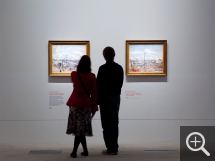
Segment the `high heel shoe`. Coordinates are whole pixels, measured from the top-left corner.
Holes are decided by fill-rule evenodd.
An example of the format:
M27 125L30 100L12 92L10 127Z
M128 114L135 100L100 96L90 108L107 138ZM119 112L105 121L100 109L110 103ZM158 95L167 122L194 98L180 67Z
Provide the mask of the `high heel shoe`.
M77 154L76 153L72 153L69 155L73 158L76 158L77 156Z
M81 155L84 156L88 156L88 152L81 152Z

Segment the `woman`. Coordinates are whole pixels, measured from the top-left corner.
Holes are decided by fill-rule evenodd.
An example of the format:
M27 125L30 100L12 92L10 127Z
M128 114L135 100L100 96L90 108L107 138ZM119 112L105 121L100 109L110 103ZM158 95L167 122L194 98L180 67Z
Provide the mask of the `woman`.
M74 147L72 152L70 155L71 157L76 158L77 156L77 150L80 143L81 143L84 151L80 154L87 157L88 155L88 151L87 147L86 138L85 136L93 136L91 123L91 119L95 114L96 111L98 111L97 101L97 97L96 78L94 73L91 73L91 63L90 59L87 55L83 55L85 56L82 56L77 67L77 72L75 71L74 70L71 74L71 80L73 83L73 91L67 103L70 109L67 128L67 134L71 134L75 135L74 143Z

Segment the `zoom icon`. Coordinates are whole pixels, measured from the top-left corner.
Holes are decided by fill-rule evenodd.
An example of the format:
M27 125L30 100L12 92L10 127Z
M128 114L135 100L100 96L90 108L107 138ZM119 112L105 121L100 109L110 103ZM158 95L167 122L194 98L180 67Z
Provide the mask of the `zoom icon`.
M186 144L188 148L192 151L200 151L200 150L204 152L206 154L204 155L210 156L210 153L204 148L205 144L205 138L201 133L197 132L193 132L189 134L186 139Z

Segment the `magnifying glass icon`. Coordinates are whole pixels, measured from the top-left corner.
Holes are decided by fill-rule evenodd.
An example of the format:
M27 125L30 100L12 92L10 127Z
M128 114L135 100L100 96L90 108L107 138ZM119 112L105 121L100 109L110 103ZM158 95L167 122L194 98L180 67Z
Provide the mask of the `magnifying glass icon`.
M192 151L198 151L202 150L207 156L210 156L210 153L204 148L205 144L205 139L203 135L201 133L197 132L193 132L189 134L186 139L186 144L188 148ZM195 137L195 141L190 141L191 142L195 142L193 143L200 142L201 142L202 145L198 148L193 148L190 146L189 140L191 136L194 136L192 135L197 135L201 137L202 139L202 143L201 141L197 141Z

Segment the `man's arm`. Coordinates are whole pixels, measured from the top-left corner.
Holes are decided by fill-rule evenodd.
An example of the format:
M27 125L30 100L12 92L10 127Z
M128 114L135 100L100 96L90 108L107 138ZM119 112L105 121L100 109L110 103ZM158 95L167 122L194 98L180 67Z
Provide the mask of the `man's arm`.
M122 87L124 78L124 72L122 66L120 66L120 77L119 84L120 82L120 87Z
M99 106L100 102L99 104L100 101L100 98L99 98L101 94L101 83L102 77L101 68L99 68L97 75L97 80L96 78L97 84L97 90L98 102L97 100Z

